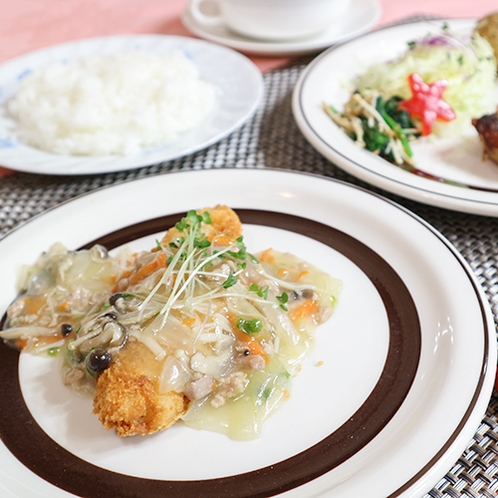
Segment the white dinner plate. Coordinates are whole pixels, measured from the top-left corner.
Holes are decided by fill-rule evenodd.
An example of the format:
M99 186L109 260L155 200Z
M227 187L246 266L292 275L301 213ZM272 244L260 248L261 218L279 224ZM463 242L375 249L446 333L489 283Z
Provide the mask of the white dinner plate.
M56 175L76 175L95 174L126 170L172 160L198 151L219 141L241 126L253 115L261 101L264 89L261 72L248 58L233 50L205 41L186 37L148 34L99 37L61 44L35 51L0 64L0 165L12 169L25 172ZM217 104L214 110L200 125L171 142L144 150L134 155L77 156L53 154L24 144L18 141L12 131L14 123L5 113L5 102L15 93L20 78L25 74L51 62L74 60L90 56L115 54L138 48L159 55L174 50L180 50L198 67L201 79L211 83L216 87Z
M15 295L15 276L20 263L31 263L56 240L75 250L98 241L112 249L125 243L137 248L154 246L154 239L187 210L224 203L236 209L244 222L245 243L252 253L269 247L297 254L343 281L343 290L333 317L317 331L317 345L294 380L289 402L266 423L258 440L236 442L221 434L191 429L180 423L155 436L122 438L104 429L91 413L91 400L79 397L62 384L55 359L25 355L0 344L1 393L0 400L0 496L22 498L53 498L77 495L94 498L138 496L142 498L200 496L217 498L267 496L352 498L420 497L446 473L466 448L487 409L497 363L494 326L489 305L470 267L447 240L420 218L398 205L355 186L307 174L278 171L234 169L170 173L111 186L77 198L32 219L0 240L1 310L5 310Z
M483 149L476 131L471 129L465 137L456 139L420 140L412 145L417 168L411 173L359 147L326 115L321 106L323 101L341 109L349 97L353 80L372 64L391 60L406 51L407 42L424 36L429 32L437 33L445 22L457 32L470 34L475 26L476 20L461 19L457 20L415 22L381 29L328 50L316 58L305 70L295 87L293 98L293 113L300 129L311 144L328 159L346 171L371 184L396 194L427 204L459 211L498 217L498 166L490 160L482 160Z
M296 56L320 51L332 45L357 36L371 29L380 19L382 8L378 0L351 0L346 12L327 29L320 34L294 41L280 41L272 42L253 39L235 33L223 25L211 26L202 25L192 15L188 7L184 11L182 15L182 21L185 27L192 33L200 37L232 48L250 54L268 56Z

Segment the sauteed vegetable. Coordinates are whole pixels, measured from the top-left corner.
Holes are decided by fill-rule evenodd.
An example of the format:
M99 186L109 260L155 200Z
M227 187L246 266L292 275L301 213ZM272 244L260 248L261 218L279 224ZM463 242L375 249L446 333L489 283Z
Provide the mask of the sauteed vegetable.
M493 112L495 108L494 95L496 80L496 61L493 50L488 41L476 32L467 38L451 32L448 25L444 25L438 34L429 33L423 38L409 41L405 52L393 60L373 65L355 79L352 95L342 111L334 109L327 103L322 104L329 116L359 145L398 165L414 165L414 159L409 142L424 136L447 137L473 133L472 120L487 112Z
M312 347L316 327L331 317L341 286L340 282L295 256L270 249L254 256L246 248L238 215L227 206L191 211L150 250L136 253L125 250L112 256L101 246L74 252L56 244L26 271L22 284L22 294L8 309L6 326L0 337L26 351L57 355L64 361L62 370L65 383L94 397L94 411L106 428L115 429L119 435L149 434L168 427L180 419L190 426L224 432L236 439L254 438L260 433L262 424L289 396L291 378Z

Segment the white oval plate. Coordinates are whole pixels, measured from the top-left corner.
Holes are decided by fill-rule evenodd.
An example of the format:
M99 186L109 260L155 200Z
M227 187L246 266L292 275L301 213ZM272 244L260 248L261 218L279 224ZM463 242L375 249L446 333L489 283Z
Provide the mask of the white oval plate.
M261 101L264 89L261 72L249 59L235 51L212 43L187 37L159 35L132 35L92 38L48 47L8 61L0 65L0 165L15 170L33 173L60 175L74 175L95 174L126 170L172 160L201 150L219 141L240 127L253 115ZM211 83L217 88L217 107L207 119L197 127L174 141L127 156L112 155L100 156L81 156L57 155L20 143L12 133L14 122L5 115L5 103L16 91L19 78L28 71L32 71L51 62L71 60L96 55L107 55L124 52L136 48L144 49L157 55L175 49L181 51L197 65L202 79Z
M407 42L425 35L429 32L437 32L444 22L457 31L470 33L475 25L476 20L450 20L417 22L380 29L327 51L316 58L306 69L296 85L293 96L293 111L297 124L310 143L329 160L351 174L382 189L427 204L459 211L498 217L498 165L489 160L482 161L482 148L476 131L461 139L451 139L439 140L433 143L421 141L413 145L414 155L418 170L415 174L404 170L356 146L352 140L326 116L321 106L323 101L341 109L349 97L352 81L370 65L379 62L391 60L405 51Z
M381 16L382 8L378 0L352 0L347 12L328 29L317 35L300 40L294 41L268 42L249 38L233 32L225 26L206 26L199 23L192 15L188 7L184 11L182 15L182 23L192 33L200 37L232 48L250 54L268 56L296 56L320 51L332 45L354 37L366 32L374 26Z
M56 240L74 250L112 233L113 246L125 242L132 228L134 247L152 246L159 217L225 202L250 218L245 223L246 244L252 252L271 246L304 257L343 281L344 289L333 318L318 330L316 347L294 381L290 401L268 421L259 440L240 442L215 433L194 430L179 424L153 437L121 439L103 428L91 413L91 403L63 386L54 360L22 354L18 371L18 353L0 345L2 378L0 452L0 493L3 497L32 498L80 495L94 497L227 496L323 496L341 498L419 497L434 486L463 452L485 414L493 384L496 359L494 324L489 305L468 264L445 238L420 218L396 204L354 186L301 173L236 169L184 172L150 177L101 189L41 214L0 240L1 310L5 310L15 295L14 286L18 265L32 262ZM389 388L370 405L391 359L401 362L392 379L407 383L392 412L362 444L357 444L378 422L376 413L399 395ZM356 428L346 435L345 446L352 449L339 463L332 460L343 449L329 438L357 422ZM409 340L421 341L413 350L398 342L391 316L400 318ZM406 301L399 305L395 283ZM405 305L416 312L405 316Z

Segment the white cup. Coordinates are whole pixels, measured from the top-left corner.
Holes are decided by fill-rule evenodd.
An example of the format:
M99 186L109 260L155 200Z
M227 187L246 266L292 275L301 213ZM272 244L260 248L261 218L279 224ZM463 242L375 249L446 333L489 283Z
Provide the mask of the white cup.
M207 27L211 27L224 25L236 33L253 38L271 41L280 41L291 40L313 36L340 21L342 15L346 12L350 0L190 0L190 10L193 17L198 23Z

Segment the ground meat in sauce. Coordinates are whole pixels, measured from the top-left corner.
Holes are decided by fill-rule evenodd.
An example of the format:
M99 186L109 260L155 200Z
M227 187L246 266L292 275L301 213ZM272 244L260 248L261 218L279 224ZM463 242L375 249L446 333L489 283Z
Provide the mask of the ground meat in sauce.
M190 382L185 388L184 393L190 400L197 400L202 398L206 396L212 392L214 384L214 380L212 376L208 375L203 375L198 378Z
M258 396L258 406L276 406L285 391L289 376L285 361L304 352L310 343L306 337L298 344L299 335L293 320L302 327L320 322L316 317L333 312L312 277L314 270L291 255L270 250L268 269L260 269L258 259L245 257L243 271L239 273L237 284L223 285L232 295L220 303L198 308L188 319L172 308L168 327L149 317L160 316L158 304L148 299L147 304L155 314L136 317L144 300L163 274L155 267L152 274L142 271L158 260L157 251L137 257L135 267L126 259L129 271L120 273L114 267L106 268L105 281L109 280L115 285L95 291L69 284L62 294L58 288L37 312L40 316L27 313L30 303L19 300L10 311L13 318L42 323L46 311L61 308L63 312L54 323L54 332L60 344L65 337L63 379L67 385L84 390L95 378L94 411L106 428L114 428L120 436L151 433L168 427L184 414L191 405L219 407L226 404L220 411L231 410L232 403ZM165 355L174 356L162 346L176 340L174 352L182 351L186 359L178 364L186 371L177 389L163 389L160 381L166 379L163 368ZM213 288L227 282L242 266L238 260L228 259L213 263L214 272L199 275L199 280ZM147 319L154 328L153 341L140 340ZM190 361L198 354L205 357L207 367L197 369ZM263 323L263 328L246 329L237 325L241 321ZM105 251L95 250L90 265L109 257ZM142 422L160 411L168 414L143 427ZM90 310L88 318L81 322L69 316L80 313L85 314ZM311 310L295 319L290 314L295 309ZM67 258L60 267L69 273L71 267ZM278 270L282 281L273 281L271 275ZM174 280L171 275L163 284L170 288ZM262 310L251 307L253 301L262 303ZM262 389L264 382L272 382L274 387ZM136 416L138 406L147 408ZM244 416L255 416L251 408ZM137 272L142 272L142 280L137 279ZM273 363L273 357L282 354L283 363L278 356ZM289 287L281 286L287 280ZM130 286L132 280L139 283ZM269 416L265 408L264 417Z
M244 392L246 386L248 381L246 373L240 372L235 372L224 378L220 379L216 394L211 401L211 405L216 408L223 405L229 397L233 397Z

